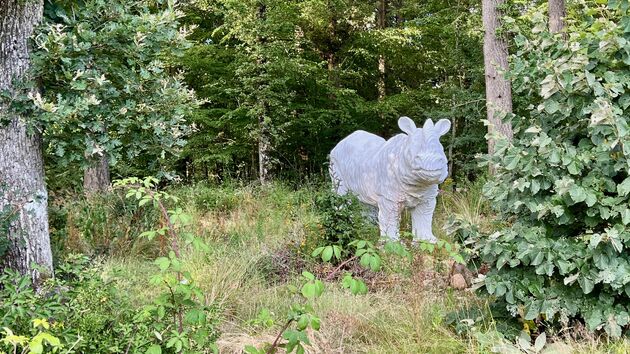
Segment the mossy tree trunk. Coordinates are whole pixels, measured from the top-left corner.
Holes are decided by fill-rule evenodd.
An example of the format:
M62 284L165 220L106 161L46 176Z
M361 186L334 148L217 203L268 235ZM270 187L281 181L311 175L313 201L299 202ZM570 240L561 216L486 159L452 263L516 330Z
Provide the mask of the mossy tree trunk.
M6 106L0 106L0 117L6 124L0 126L0 182L2 189L0 196L0 212L3 223L0 236L9 245L6 253L0 257L0 273L6 268L14 269L23 274L29 274L37 285L44 274L52 275L52 256L49 236L47 206L47 193L44 181L44 175L41 136L37 128L29 129L28 118L11 112ZM12 90L12 82L24 75L30 64L28 43L35 26L41 21L43 12L43 0L2 0L0 4L0 90Z

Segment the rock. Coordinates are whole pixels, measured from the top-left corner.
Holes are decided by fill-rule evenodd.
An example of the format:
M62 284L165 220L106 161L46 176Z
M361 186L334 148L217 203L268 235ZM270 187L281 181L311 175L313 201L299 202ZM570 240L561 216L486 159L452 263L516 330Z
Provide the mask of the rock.
M463 290L467 288L467 283L463 275L461 274L453 274L450 280L451 286L455 289L459 290Z

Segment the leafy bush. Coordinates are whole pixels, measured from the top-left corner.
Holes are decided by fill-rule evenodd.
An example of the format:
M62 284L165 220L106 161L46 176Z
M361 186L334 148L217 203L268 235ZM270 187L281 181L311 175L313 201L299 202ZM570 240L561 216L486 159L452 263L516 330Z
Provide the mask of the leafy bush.
M343 253L335 258L342 259L349 255L350 243L356 240L360 240L364 239L376 242L378 239L378 234L374 226L369 223L369 213L365 206L355 197L351 195L340 196L329 190L325 190L316 197L315 204L315 208L319 218L319 222L313 226L314 231L310 233L306 241L306 247L309 252L318 247L335 245L340 247Z
M58 268L56 279L49 279L39 293L34 293L29 276L22 276L7 270L0 278L0 298L5 299L0 304L0 327L7 327L17 334L37 336L39 332L38 326L31 326L33 319L45 319L47 323L46 331L68 343L74 343L74 348L78 351L99 352L103 353L121 351L129 345L135 343L135 347L141 347L142 343L154 335L148 330L150 322L145 320L142 332L134 309L112 285L101 278L98 265L89 265L87 256L71 256Z
M182 250L189 248L201 254L209 252L209 246L199 237L189 231L192 220L191 216L183 212L182 208L166 209L167 202L178 203L178 197L156 189L158 180L152 177L141 179L132 177L114 182L114 187L126 190L126 198L135 199L139 206L150 205L161 214L161 224L159 228L146 231L139 235L151 240L161 235L168 239L168 256L156 258L153 263L159 267L159 272L151 276L150 283L157 286L161 286L163 290L150 305L143 309L152 316L156 340L147 351L152 354L159 354L163 351L179 353L196 353L219 352L214 342L218 334L215 329L215 313L216 307L208 303L201 289L194 281L190 272L184 268L182 260Z
M153 343L172 336L165 324L169 319L159 319L159 305L135 306L115 287L113 282L102 279L100 265L90 262L86 256L72 255L57 269L56 279L48 281L40 293L34 293L29 277L20 275L7 270L0 277L0 326L10 329L12 333L35 338L41 333L41 327L31 325L34 319L44 319L49 326L45 332L59 339L64 343L71 343L73 350L68 353L120 353L132 348L134 352L144 352L155 345ZM216 330L220 317L219 308L210 305L207 309L208 316L203 326L197 327L204 329L205 341L214 342L220 333ZM9 333L0 334L0 340L7 339L6 345L15 345L8 342ZM174 347L163 352L176 352Z
M547 32L543 14L533 14L534 26L532 37L517 34L518 51L513 59L514 88L517 96L528 96L539 105L531 105L523 116L512 119L515 135L512 144L500 139L489 162L496 167L496 175L485 187L485 193L505 224L493 233L470 233L476 239L476 250L482 260L492 267L485 280L485 291L507 302L507 309L515 316L528 320L542 320L565 324L572 319L582 319L590 331L603 330L611 337L619 337L630 322L630 259L625 251L630 245L630 178L628 173L630 164L630 129L628 123L630 96L627 91L630 72L630 55L628 1L610 1L607 6L591 6L583 3L576 13L580 18L570 22L567 40Z
M47 332L50 328L50 325L46 319L33 319L33 328L38 329L38 333L33 336L27 336L16 334L10 329L4 326L2 333L3 337L0 341L0 348L5 347L11 352L15 354L19 353L24 354L39 354L44 353L46 348L50 347L53 353L57 353L63 346L59 338L56 337ZM70 353L72 348L79 342L75 342L65 353Z

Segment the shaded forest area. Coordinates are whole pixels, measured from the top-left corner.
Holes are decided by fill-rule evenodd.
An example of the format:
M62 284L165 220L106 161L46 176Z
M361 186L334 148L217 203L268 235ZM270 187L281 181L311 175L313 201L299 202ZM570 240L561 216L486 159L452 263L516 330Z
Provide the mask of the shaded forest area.
M326 175L327 154L340 139L358 128L386 136L396 134L396 120L403 114L416 120L448 118L453 122L453 133L445 138L451 170L456 175L472 178L477 174L474 155L485 151L485 128L481 122L485 114L480 3L473 1L330 1L270 1L263 4L255 1L201 1L179 6L183 16L178 20L190 29L188 49L169 62L170 71L184 70L183 80L203 101L190 120L193 126L185 146L175 154L123 157L110 164L113 176L160 174L176 175L189 181L219 181L234 179L254 180L260 178L261 164L266 172L262 178L272 177L301 181ZM70 170L53 157L47 161L50 185L62 181L81 182L79 165L74 164ZM65 11L62 2L47 6L47 13L53 14ZM54 157L59 148L52 140L48 147Z

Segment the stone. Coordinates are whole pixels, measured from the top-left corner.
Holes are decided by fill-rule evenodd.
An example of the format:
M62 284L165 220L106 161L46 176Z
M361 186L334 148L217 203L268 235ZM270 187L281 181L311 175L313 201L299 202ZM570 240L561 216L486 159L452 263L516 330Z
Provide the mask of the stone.
M414 122L408 117L400 117L398 124L403 133L386 140L376 135L360 130L352 133L337 144L330 154L330 165L329 170L335 191L341 196L352 192L361 202L378 208L377 219L381 235L391 240L397 240L399 236L400 217L403 210L407 208L411 210L412 220L412 231L415 240L433 242L437 241L432 231L432 222L438 191L438 184L443 182L448 175L448 162L439 138L449 131L451 124L449 120L443 119L434 124L431 119L426 120L422 128L417 128Z
M452 289L453 288L457 290L462 290L467 289L468 285L463 275L458 273L452 275L450 281Z

